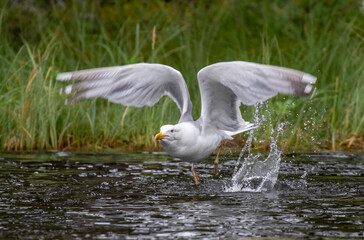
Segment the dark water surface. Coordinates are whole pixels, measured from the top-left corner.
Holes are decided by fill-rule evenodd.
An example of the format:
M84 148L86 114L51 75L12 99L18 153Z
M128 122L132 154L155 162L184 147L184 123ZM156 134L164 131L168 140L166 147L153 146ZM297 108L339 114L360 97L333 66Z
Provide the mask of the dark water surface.
M213 176L213 158L195 166L201 178L201 185L197 187L193 185L190 169L190 164L174 160L167 155L157 154L116 153L106 154L85 154L56 152L50 153L34 153L0 153L0 237L4 239L15 238L25 239L29 238L40 239L60 238L83 239L182 239L216 239L229 238L236 239L247 236L257 237L330 238L364 238L364 156L342 154L285 156L282 161L277 183L273 191L266 193L240 192L223 192L230 185L236 157L229 156L222 160L218 177Z

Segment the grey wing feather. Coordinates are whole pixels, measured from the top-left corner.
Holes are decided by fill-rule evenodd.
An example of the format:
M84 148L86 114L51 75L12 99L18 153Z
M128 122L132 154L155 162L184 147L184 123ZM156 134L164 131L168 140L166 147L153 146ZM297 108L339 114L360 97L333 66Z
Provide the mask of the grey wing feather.
M91 69L65 73L61 73L57 75L57 80L64 81L77 80L75 84L67 86L60 92L66 94L72 94L68 102L78 101L84 99L101 97L107 99L111 102L117 103L128 106L142 107L146 105L153 106L162 96L167 95L174 101L180 110L181 114L180 122L187 121L192 121L192 105L187 86L180 72L166 65L156 64L139 63L121 66Z
M253 105L259 102L262 102L280 93L283 94L301 96L309 96L315 91L312 85L317 81L315 76L295 70L281 67L240 61L235 62L224 62L213 64L202 69L198 74L198 79L201 93L202 105L201 117L203 120L203 127L213 126L221 130L236 132L240 132L252 125L243 120L239 107L241 103L248 105Z

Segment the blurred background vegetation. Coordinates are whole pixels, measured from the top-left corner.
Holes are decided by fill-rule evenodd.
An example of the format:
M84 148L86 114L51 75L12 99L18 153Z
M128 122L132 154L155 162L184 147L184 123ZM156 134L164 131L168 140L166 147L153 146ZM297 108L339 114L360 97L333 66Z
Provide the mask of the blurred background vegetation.
M193 115L195 119L200 115L200 98L196 75L199 69L215 62L239 60L284 66L308 72L318 77L316 95L309 99L280 96L270 101L269 107L261 110L263 115L270 111L274 129L280 123L285 122L285 129L281 136L281 146L286 152L299 151L315 151L349 149L364 149L364 15L363 2L358 0L285 0L266 0L256 1L234 0L124 1L98 0L93 1L71 0L36 1L28 0L1 0L0 8L0 150L45 149L102 149L113 147L128 149L158 149L153 137L162 124L178 122L179 111L172 101L165 97L154 107L135 108L109 103L102 99L84 101L70 105L64 105L65 96L57 95L63 84L55 81L55 76L60 72L89 68L119 65L141 62L151 62L167 64L181 71L186 80L194 106ZM242 106L243 117L249 121L253 121L254 108ZM266 129L259 133L260 139L269 139L270 131ZM246 134L237 137L237 142L245 138Z

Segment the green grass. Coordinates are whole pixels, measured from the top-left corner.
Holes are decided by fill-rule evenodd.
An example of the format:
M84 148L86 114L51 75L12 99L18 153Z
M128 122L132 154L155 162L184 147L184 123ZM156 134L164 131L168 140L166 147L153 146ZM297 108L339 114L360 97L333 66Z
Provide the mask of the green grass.
M84 101L70 105L64 105L65 97L57 94L63 84L55 81L55 77L59 72L98 67L129 64L139 62L151 62L167 64L181 71L186 80L194 106L193 115L195 119L200 116L200 98L196 75L199 69L210 64L222 61L243 60L295 68L318 76L317 93L311 100L280 96L270 101L273 126L280 122L288 122L281 141L289 151L307 149L313 150L322 149L336 150L341 148L364 149L364 15L360 11L361 2L352 0L338 1L204 1L120 1L114 5L109 0L100 5L95 1L62 1L57 4L34 3L20 4L10 0L0 2L0 150L41 149L98 149L110 147L151 149L157 147L153 137L162 124L178 122L179 111L172 101L165 97L155 107L133 108L110 103L102 99ZM252 121L254 109L242 106L245 120ZM261 138L269 139L270 131L261 132Z

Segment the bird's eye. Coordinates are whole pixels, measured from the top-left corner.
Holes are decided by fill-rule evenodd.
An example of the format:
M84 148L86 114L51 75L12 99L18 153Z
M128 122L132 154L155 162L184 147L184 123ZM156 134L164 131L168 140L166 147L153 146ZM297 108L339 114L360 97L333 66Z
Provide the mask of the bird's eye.
M169 131L172 133L175 131L173 129Z

